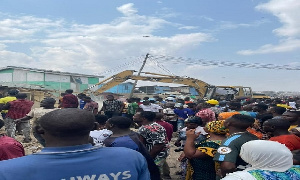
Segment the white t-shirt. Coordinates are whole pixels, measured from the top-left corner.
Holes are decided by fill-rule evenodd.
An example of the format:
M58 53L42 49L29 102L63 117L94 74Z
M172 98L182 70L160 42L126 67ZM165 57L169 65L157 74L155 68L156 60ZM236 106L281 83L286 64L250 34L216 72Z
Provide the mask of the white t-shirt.
M195 141L199 141L200 138L201 140L204 135L205 136L209 133L206 133L203 127L199 126L195 129L195 134L200 133L200 134ZM182 136L185 136L186 139L186 133L187 127L184 127L184 128L180 130L180 132L179 137L180 135L182 139ZM186 140L185 139L181 140L182 143L181 144L183 148L186 142ZM202 134L202 137L201 136Z
M200 134L205 135L209 134L206 132L205 131L203 127L199 126L198 126L195 131L195 135L196 134L200 132ZM181 131L186 131L187 127L183 127L185 128L181 129Z
M167 109L163 109L163 113L169 115L175 115L174 110L170 108L165 108Z
M35 108L30 111L27 115L27 116L32 117L33 126L36 126L37 124L37 119L38 119L47 113L51 112L52 111L59 109L57 108L49 109L45 109L42 107L38 107L40 108Z
M103 142L104 140L112 135L112 131L105 129L101 130L98 130L90 131L90 135L93 139L93 142L96 144L94 145L103 146Z
M159 111L160 109L164 109L162 107L156 104L152 104L152 103L148 105L144 105L142 104L138 106L144 110L142 111L160 112Z
M296 109L296 102L289 102L289 106L293 108L294 109Z
M40 108L35 108L30 111L27 115L27 116L31 116L30 117L38 119L47 113L58 109L58 108L49 109L45 109L42 107L38 107Z

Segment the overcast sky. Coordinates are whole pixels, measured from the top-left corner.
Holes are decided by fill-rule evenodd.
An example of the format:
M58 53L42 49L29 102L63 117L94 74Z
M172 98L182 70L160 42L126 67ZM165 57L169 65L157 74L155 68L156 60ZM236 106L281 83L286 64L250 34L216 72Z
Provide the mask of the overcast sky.
M200 79L210 84L217 85L234 85L251 86L253 90L299 91L300 71L247 68L208 66L199 63L199 59L210 61L227 61L235 63L245 62L252 64L256 63L295 66L300 66L300 0L194 0L182 1L168 0L164 1L146 0L135 0L131 1L121 0L106 1L92 0L83 1L79 0L2 0L0 4L0 56L1 66L19 66L80 73L97 74L101 73L107 77L124 70L129 69L138 70L145 55L149 53L153 58L148 60L144 71L166 74L172 73L179 76L187 76ZM164 58L166 56L174 57L172 61Z

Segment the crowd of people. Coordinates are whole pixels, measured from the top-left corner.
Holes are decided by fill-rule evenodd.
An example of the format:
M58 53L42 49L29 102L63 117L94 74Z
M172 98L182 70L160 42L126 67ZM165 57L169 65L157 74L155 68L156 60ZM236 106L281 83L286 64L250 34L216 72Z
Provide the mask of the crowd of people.
M150 180L172 179L167 159L170 153L170 146L177 146L176 152L180 152L177 165L180 170L176 173L180 179L191 180L212 180L216 179L233 180L262 180L277 179L296 180L300 178L300 98L280 98L259 100L247 99L235 99L229 102L225 101L210 100L169 97L164 99L159 97L132 98L125 101L116 99L112 94L107 95L101 106L90 97L84 94L74 95L71 89L65 90L58 102L53 98L49 97L42 100L39 108L32 108L34 104L25 94L13 89L8 92L8 96L0 99L0 107L1 113L0 128L5 127L6 133L0 134L0 180L16 180L55 179L62 180L127 179ZM44 147L41 151L27 156L21 143L30 143L33 136ZM20 143L15 139L16 135L23 135L25 139Z

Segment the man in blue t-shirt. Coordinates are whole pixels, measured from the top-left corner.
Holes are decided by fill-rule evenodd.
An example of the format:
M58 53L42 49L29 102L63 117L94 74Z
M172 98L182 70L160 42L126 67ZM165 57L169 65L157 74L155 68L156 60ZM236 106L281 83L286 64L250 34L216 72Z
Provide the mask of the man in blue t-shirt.
M53 111L46 114L39 119L39 125L36 129L37 133L42 134L46 142L46 146L41 152L19 158L0 162L0 179L7 180L13 179L18 180L30 179L31 180L62 180L85 179L122 179L149 180L150 177L145 158L139 153L131 149L119 147L112 148L94 147L88 143L89 137L89 133L95 126L95 118L92 112L79 109L71 108L66 108Z
M83 99L85 96L86 98L86 95L82 93L81 93L77 95L79 102L79 109L83 109L86 103Z
M188 108L184 108L182 103L176 103L175 106L174 112L177 116L177 131L181 130L184 126L184 120L188 118L190 116L191 116L195 115L194 111Z
M153 158L150 155L148 151L144 146L140 140L139 137L138 133L134 132L130 130L130 127L132 123L132 120L128 118L120 116L116 116L111 118L107 121L106 126L107 129L112 131L113 133L110 137L106 138L103 143L107 147L124 147L132 149L137 151L143 155L146 159L151 178L151 180L157 180L161 179L160 177L160 173L158 168L154 162Z

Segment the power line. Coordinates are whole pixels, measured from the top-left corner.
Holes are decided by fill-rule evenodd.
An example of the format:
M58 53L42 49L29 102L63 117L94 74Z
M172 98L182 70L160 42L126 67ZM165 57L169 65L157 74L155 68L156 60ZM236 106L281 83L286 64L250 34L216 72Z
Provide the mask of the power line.
M272 64L252 63L246 62L236 63L238 62L222 61L209 60L201 59L196 59L180 57L176 57L160 55L151 56L151 58L152 58L159 62L166 62L170 63L171 62L174 64L181 64L183 63L187 65L193 65L197 64L198 65L209 66L228 67L247 68L260 69L289 70L300 70L300 66L282 65Z
M157 71L162 74L163 74L166 72L162 71L163 70L156 65L156 62L153 62L151 59L150 61L150 57L148 63L149 61L152 63L147 64L149 65L155 69Z
M126 62L117 66L102 72L95 74L98 75L108 74L112 73L122 71L120 70L127 68L125 67L136 65L138 63L144 62L143 61L142 57L136 57L134 58L138 58L128 62Z
M149 59L150 60L153 62L154 62L155 65L161 69L169 74L174 75L175 75L175 74L171 72L171 71L161 64L155 59L154 60L151 56Z

